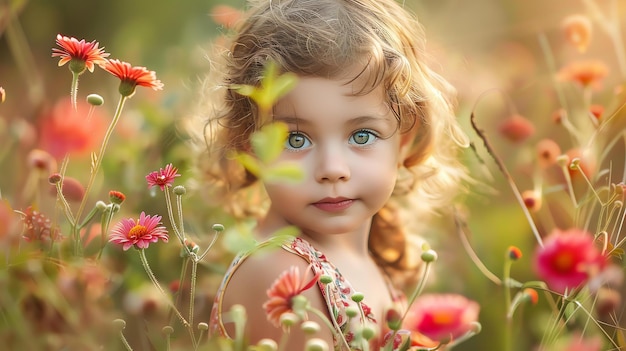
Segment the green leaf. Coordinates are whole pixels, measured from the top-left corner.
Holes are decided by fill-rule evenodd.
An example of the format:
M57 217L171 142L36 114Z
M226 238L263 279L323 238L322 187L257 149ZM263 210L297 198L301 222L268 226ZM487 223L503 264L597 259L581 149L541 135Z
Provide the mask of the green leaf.
M237 153L234 157L236 161L240 163L244 168L257 177L260 177L262 167L258 160L249 154L243 153Z
M304 173L300 167L294 164L286 163L282 163L280 164L265 170L262 175L263 179L268 183L277 182L286 182L294 184L301 182L304 177Z
M255 132L251 137L252 148L255 154L259 159L262 164L267 165L276 160L284 148L284 144L287 137L287 126L283 123L272 123L262 127L260 130Z

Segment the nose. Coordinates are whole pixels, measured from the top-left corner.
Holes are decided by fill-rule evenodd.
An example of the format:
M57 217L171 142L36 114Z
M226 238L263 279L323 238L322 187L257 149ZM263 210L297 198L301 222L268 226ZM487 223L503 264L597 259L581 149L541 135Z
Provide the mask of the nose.
M347 156L344 154L340 148L333 148L329 147L318 151L316 156L317 160L314 171L315 177L318 182L331 182L346 181L350 179L351 174Z

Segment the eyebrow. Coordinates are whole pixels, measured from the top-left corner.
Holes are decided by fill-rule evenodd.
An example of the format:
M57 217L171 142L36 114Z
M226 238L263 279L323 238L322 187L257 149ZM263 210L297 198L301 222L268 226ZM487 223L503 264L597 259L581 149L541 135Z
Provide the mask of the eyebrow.
M386 115L375 116L365 115L363 116L359 116L351 119L347 121L349 125L357 125L366 123L374 121L379 122L377 121L386 122L391 121L391 122L396 120L390 118ZM300 125L300 124L304 125L311 124L308 120L297 117L291 116L286 116L284 117L275 117L274 121L282 122L288 124L296 124Z

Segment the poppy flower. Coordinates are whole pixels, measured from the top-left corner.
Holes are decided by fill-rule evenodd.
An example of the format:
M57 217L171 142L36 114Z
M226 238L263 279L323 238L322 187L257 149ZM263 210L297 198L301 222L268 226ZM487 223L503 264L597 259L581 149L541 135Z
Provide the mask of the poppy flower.
M99 48L99 43L95 41L87 42L83 39L79 41L76 38L63 36L59 33L56 38L57 45L61 47L61 49L55 48L52 49L52 57L59 57L61 58L58 64L60 66L70 62L69 68L73 73L82 74L86 68L92 73L96 64L100 65L106 62L106 58L111 54L104 52L104 48Z
M138 66L133 66L129 63L114 59L112 60L106 60L100 67L117 77L121 80L119 91L121 95L126 97L131 96L134 94L136 86L142 86L150 88L154 90L163 90L163 84L156 77L156 73L153 71L149 71L147 68Z
M450 342L460 337L473 330L475 324L478 320L480 306L476 302L468 299L461 295L453 294L426 294L418 297L410 307L402 324L402 329L410 330L413 334L412 339L416 340L420 340L419 344L424 345L424 336L436 342Z
M296 296L309 289L316 283L321 275L321 272L317 272L313 278L307 282L301 277L299 267L292 266L281 274L267 291L268 300L263 304L268 320L273 323L276 327L280 327L280 316L285 313L292 312L292 299Z
M157 242L160 238L163 242L168 242L168 235L165 226L159 226L162 217L157 215L153 216L147 215L142 211L137 221L131 218L124 219L115 226L111 232L109 241L122 246L124 251L128 250L132 245L139 249L143 249L148 248L149 244Z
M540 278L552 289L560 293L573 289L585 282L591 277L603 269L606 261L600 251L594 244L594 240L592 234L576 228L564 231L556 228L544 241L544 246L539 248L536 252L534 263L535 269Z
M159 186L162 191L167 187L171 186L175 178L181 175L176 173L179 170L170 163L164 169L162 168L158 171L154 171L149 174L145 177L147 181L150 188L154 186Z

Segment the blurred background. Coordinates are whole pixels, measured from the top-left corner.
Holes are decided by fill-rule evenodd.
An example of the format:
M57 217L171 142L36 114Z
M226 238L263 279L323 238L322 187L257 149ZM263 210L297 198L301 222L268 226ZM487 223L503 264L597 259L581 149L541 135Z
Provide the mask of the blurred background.
M626 18L626 4L622 1L592 0L406 0L404 5L415 11L426 30L434 67L458 89L458 117L475 145L462 156L477 182L462 199L467 221L467 239L485 267L501 278L509 245L519 246L524 256L512 266L512 278L522 282L537 279L531 266L536 243L532 230L505 177L501 174L469 123L472 113L512 175L520 191L532 189L537 185L533 164L537 142L547 137L560 142L563 152L591 139L593 125L582 124L585 137L574 139L554 119L565 98L571 99L569 109L584 109L592 102L612 111L622 103L626 61L614 44L615 33L624 35L624 25L616 22L613 40L602 27L606 21ZM179 185L189 181L192 160L180 122L193 113L202 80L211 66L205 55L229 28L229 24L244 7L244 1L180 1L136 0L123 2L58 0L0 0L0 85L7 95L0 107L0 194L7 207L21 211L34 202L42 212L55 213L54 196L49 192L46 173L33 170L41 166L31 150L43 148L46 120L67 112L71 75L66 66L57 67L58 58L50 58L57 34L98 42L115 58L154 70L165 86L162 92L139 87L135 95L128 101L109 149L88 206L107 197L108 190L122 191L127 199L113 223L124 216L136 216L140 212L166 214L162 192L146 189L144 175L173 162L183 176L176 180ZM115 318L125 318L131 343L138 350L151 350L159 337L161 321L168 319L167 308L146 280L138 259L134 254L108 249L107 264L114 273L114 288L97 288L98 275L108 276L112 272L81 273L80 269L65 269L64 289L60 296L47 296L36 270L21 264L28 259L5 251L0 276L0 305L4 318L0 318L0 339L11 345L53 350L42 345L62 345L56 336L82 326L84 333L71 349L87 349L88 338L103 338L103 330L88 327ZM468 254L450 218L442 218L441 225L423 234L440 256L427 290L434 292L456 292L480 303L483 331L454 350L502 350L505 319L504 288L487 279ZM184 201L189 232L198 242L207 243L212 237L211 225L218 223L231 224L221 211L221 207L192 192ZM200 268L196 314L199 320L207 320L214 290L231 255L219 241ZM119 81L98 68L94 73L80 76L79 101L92 92L104 96L105 104L93 112L94 123L108 124L117 104ZM514 350L533 350L540 343L548 318L540 307L544 301L540 298L539 306L524 305L514 314ZM601 60L608 72L595 80L593 87L559 86L556 73L573 61ZM179 279L179 251L156 246L147 253L160 280L175 293L186 281ZM590 39L584 50L572 44L564 32L563 19L576 14L584 14L591 23ZM572 211L558 205L549 212L532 213L543 236L557 223L572 222ZM599 164L615 163L615 170L609 178L614 183L624 182L624 141L610 147ZM66 174L84 183L88 177L89 151L80 150L68 161ZM78 142L89 144L95 133L72 124L58 128L76 136ZM63 296L72 296L71 302L83 306L77 316L60 316L53 311L63 311ZM512 137L502 126L513 115L523 116L532 127L515 125ZM45 342L23 341L34 332L45 334ZM105 342L109 349L122 349L119 340ZM75 291L82 284L97 290ZM1 217L0 231L11 223ZM58 284L58 275L44 284ZM56 157L52 162L59 166L63 158ZM100 233L86 233L86 237L98 237ZM552 196L557 205L563 196ZM619 303L618 316L625 310ZM45 300L56 308L47 309Z

